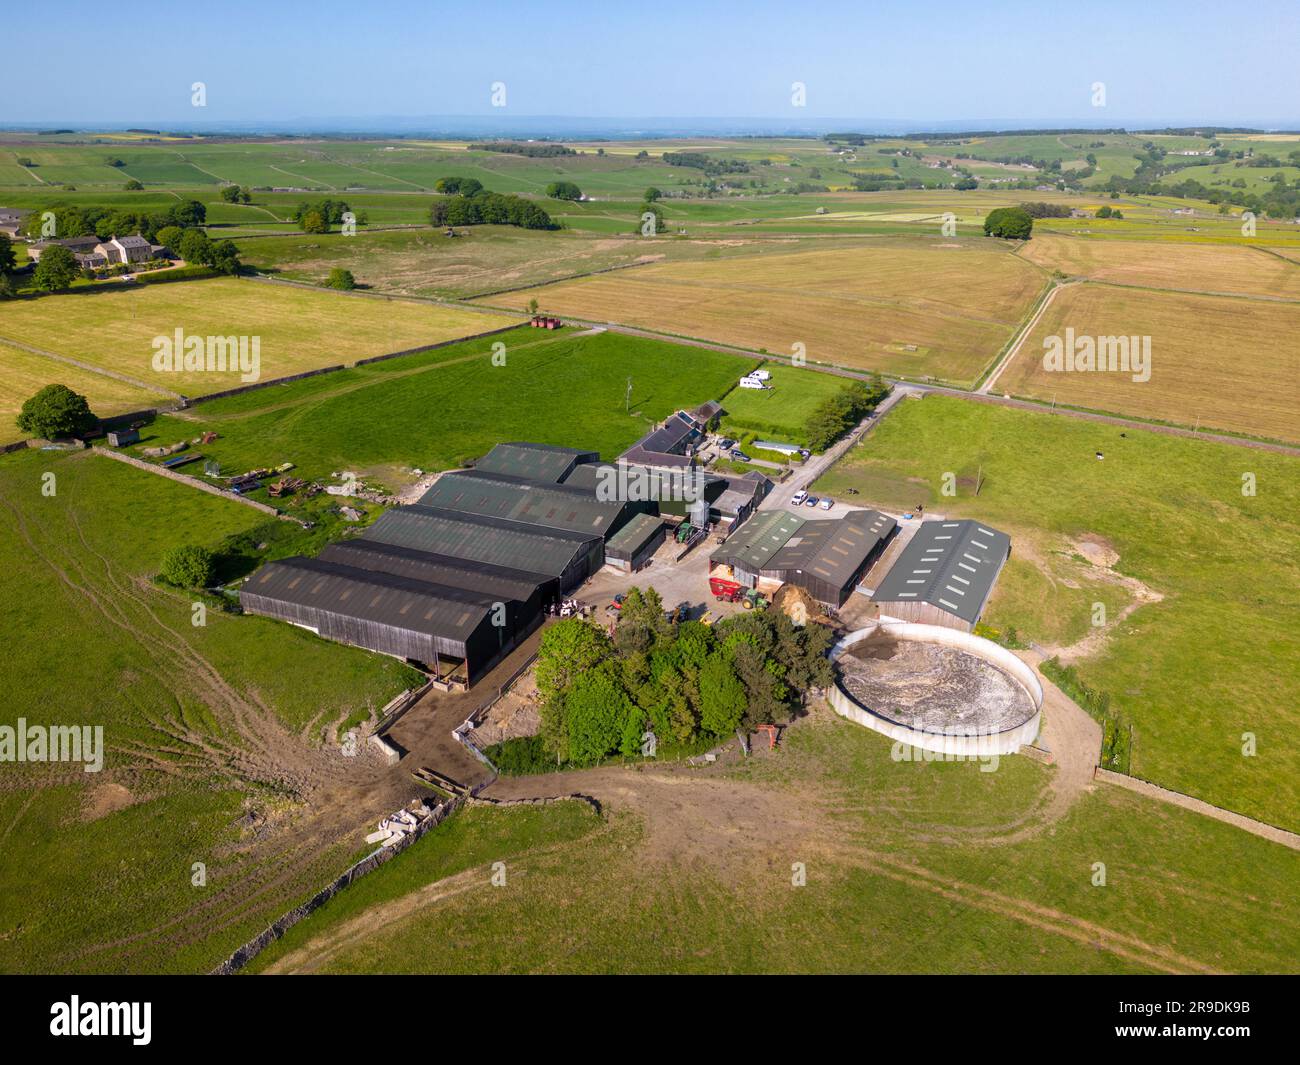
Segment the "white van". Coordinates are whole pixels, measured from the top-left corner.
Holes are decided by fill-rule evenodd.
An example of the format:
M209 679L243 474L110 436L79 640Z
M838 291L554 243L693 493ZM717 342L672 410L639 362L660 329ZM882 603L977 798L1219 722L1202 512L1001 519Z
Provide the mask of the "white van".
M791 498L791 505L798 507L803 505L808 496L808 492L805 490L800 490Z
M739 383L739 387L747 389L766 389L767 387L762 380L754 377L745 377L740 379Z
M770 379L770 372L762 369L758 369L751 372L748 377L761 381L766 381Z

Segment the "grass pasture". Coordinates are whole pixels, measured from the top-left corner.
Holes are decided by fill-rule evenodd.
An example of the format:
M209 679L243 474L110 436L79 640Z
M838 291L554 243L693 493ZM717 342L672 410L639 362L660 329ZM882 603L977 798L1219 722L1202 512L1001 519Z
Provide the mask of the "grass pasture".
M511 323L508 317L422 303L347 296L339 293L244 280L217 279L99 291L87 291L12 302L6 307L0 329L2 336L115 371L143 382L189 395L201 395L241 385L239 370L159 372L152 367L154 336L172 337L178 328L188 336L260 336L261 379L265 380L495 329Z
M780 440L799 443L806 443L806 428L813 411L828 398L838 393L850 384L849 380L833 375L769 362L762 365L771 375L770 390L756 390L734 387L721 399L725 413L722 426L724 431L748 431L775 436Z
M1300 304L1240 298L1131 289L1087 283L1061 288L996 383L996 391L1177 424L1300 442L1300 423L1295 410L1300 397ZM1151 379L1141 382L1122 372L1050 372L1043 367L1044 337L1064 335L1068 326L1079 336L1151 336Z
M379 973L702 973L706 972L1133 973L1160 971L1293 971L1300 937L1299 855L1221 824L1109 788L1085 794L1064 818L1013 842L1005 836L1033 808L1053 770L1013 757L986 775L972 765L893 762L888 741L820 710L788 732L778 753L695 776L656 768L568 776L566 785L600 795L610 811L604 824L579 805L465 810L290 931L254 961L253 972ZM1092 887L1091 868L1099 860L1108 866L1107 887ZM792 888L790 868L804 862L808 884ZM490 884L495 861L505 862L505 885ZM629 920L627 899L636 898L639 918Z
M1013 553L984 619L1074 657L1085 682L1109 693L1112 705L1133 725L1133 774L1293 831L1300 828L1300 600L1300 564L1293 546L1300 537L1300 461L1293 457L932 395L898 404L865 440L816 482L819 491L836 496L856 486L864 503L908 508L920 500L938 513L982 519L1010 533ZM1099 639L1090 623L1093 602L1106 602L1109 625ZM1091 564L1082 556L1089 543L1119 556L1107 565ZM1258 735L1260 757L1242 757L1245 732ZM957 474L957 498L939 493L945 471ZM1164 598L1141 606L1134 580ZM1257 475L1257 495L1243 496L1243 471Z
M1041 272L993 242L936 239L886 239L850 248L835 247L789 253L773 251L716 262L662 264L567 282L481 301L518 309L535 297L544 309L597 321L609 321L776 354L791 354L794 344L805 344L807 361L917 378L926 377L970 384L1001 349L1043 285Z
M288 796L332 773L340 758L321 749L319 737L341 721L374 712L416 679L400 662L323 641L290 626L208 610L204 625L193 625L193 595L163 589L151 580L166 549L185 542L217 547L225 536L250 531L267 520L255 511L86 452L63 454L24 451L0 458L0 628L10 640L0 721L12 726L20 716L32 724L101 725L106 756L102 773L87 775L77 763L5 764L0 799L0 881L0 971L202 970L340 868L345 856L325 842L314 856L286 847L280 855L252 855L236 819L253 807L287 819L297 806ZM275 890L250 895L244 878L262 862L265 876L284 876ZM209 888L202 894L189 885L190 865L198 859L209 865ZM53 474L54 495L42 492L46 474Z
M1300 301L1300 271L1275 254L1244 246L1228 247L1203 244L1166 244L1123 240L1100 241L1043 232L1025 244L1021 255L1041 266L1088 279L1133 286L1258 296Z
M19 430L15 420L23 403L41 388L52 383L60 383L87 397L93 411L101 416L146 409L166 401L167 397L158 392L128 384L119 380L0 343L0 444L21 440L28 435Z

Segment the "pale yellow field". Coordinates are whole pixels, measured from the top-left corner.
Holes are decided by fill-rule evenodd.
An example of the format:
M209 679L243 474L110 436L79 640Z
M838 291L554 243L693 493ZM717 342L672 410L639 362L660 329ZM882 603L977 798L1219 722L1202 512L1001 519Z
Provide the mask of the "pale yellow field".
M0 323L0 340L11 339L108 368L148 384L195 397L244 384L238 371L158 371L153 368L155 336L173 337L178 328L187 336L260 336L260 380L267 380L389 352L461 337L512 324L510 317L417 302L349 296L328 291L229 278L142 286L133 289L69 293L7 303Z
M1043 286L1043 274L996 243L973 239L945 241L937 238L921 241L886 238L867 246L795 252L774 251L713 261L661 264L485 298L484 302L521 308L534 298L546 312L625 324L779 354L791 354L793 344L804 344L808 361L963 383L973 382L1000 350Z
M1095 240L1048 233L1036 234L1020 252L1025 258L1049 269L1058 269L1067 274L1130 285L1211 292L1225 292L1300 300L1300 269L1269 253L1243 246L1161 243L1113 240Z
M1300 305L1240 298L1156 292L1083 283L1060 290L997 384L996 391L1182 424L1237 432L1300 442ZM1063 334L1068 326L1079 336L1147 335L1151 337L1151 376L1147 382L1134 382L1131 375L1118 372L1047 372L1043 367L1044 337Z
M61 384L86 397L93 412L102 416L152 408L169 402L167 396L0 343L0 444L13 442L29 436L17 428L15 419L24 402L47 384Z

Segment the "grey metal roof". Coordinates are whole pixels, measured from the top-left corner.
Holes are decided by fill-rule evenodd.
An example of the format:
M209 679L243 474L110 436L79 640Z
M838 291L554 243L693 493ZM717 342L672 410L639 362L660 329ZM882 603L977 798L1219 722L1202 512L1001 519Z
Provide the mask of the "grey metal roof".
M740 565L748 571L757 572L765 568L768 562L800 529L805 523L804 519L793 513L780 510L758 512L746 522L718 548L711 554L710 561L714 564Z
M863 563L893 531L897 524L894 519L874 510L854 510L838 519L806 521L767 562L763 570L802 572L839 588L847 586L861 570Z
M654 467L675 468L684 468L694 465L694 459L684 455L651 450L636 443L619 457L621 461Z
M1010 537L1004 533L972 520L924 521L901 553L873 596L875 602L926 602L973 624L979 617L1000 571L1010 552Z
M683 412L679 411L669 417L662 426L645 435L633 447L652 453L681 453L700 433L692 419Z
M538 572L551 576L560 576L574 560L586 552L593 541L599 541L601 536L539 527L505 519L452 511L418 504L388 509L367 531L365 538L464 559Z
M634 501L694 501L700 494L707 500L715 498L724 489L725 481L703 470L690 467L663 469L619 459L616 463L593 463L576 466L564 479L563 486L580 488L589 492L609 493L612 489L619 497Z
M493 606L492 597L461 589L304 557L294 557L267 563L244 584L246 589L257 596L463 642L483 621Z
M553 483L558 482L577 464L599 460L599 453L589 450L522 442L498 443L493 449L475 463L475 469L487 472L509 474Z
M551 529L556 528L602 536L619 519L628 501L601 501L593 489L561 484L544 484L519 476L471 470L443 474L419 500L422 505L506 519Z
M664 523L661 517L642 513L636 515L606 542L606 555L619 558L632 558L653 538Z
M481 592L499 600L528 601L539 587L553 583L554 578L547 575L439 554L366 539L353 539L329 545L317 557L321 560L368 570L382 571L427 582Z

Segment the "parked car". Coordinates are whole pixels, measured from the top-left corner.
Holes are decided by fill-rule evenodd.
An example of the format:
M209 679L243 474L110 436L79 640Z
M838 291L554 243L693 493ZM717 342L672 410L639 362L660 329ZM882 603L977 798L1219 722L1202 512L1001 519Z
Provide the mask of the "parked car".
M808 497L808 492L805 490L800 490L794 494L791 500L791 505L798 507L804 504L804 503Z
M735 447L736 441L731 438L724 438L720 440L719 445L723 450L728 450Z
M731 458L737 461L746 462L751 461L749 456L740 450L733 448L730 452Z
M816 507L819 502L819 497L813 496L808 496L804 505L808 507Z
M821 500L820 509L829 511L834 506L834 500L828 497Z

